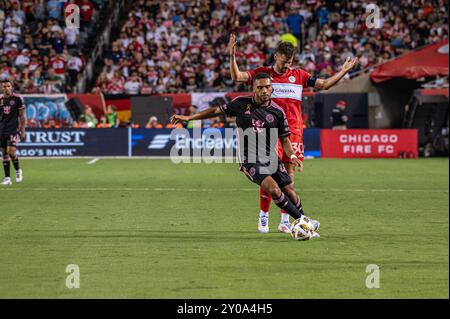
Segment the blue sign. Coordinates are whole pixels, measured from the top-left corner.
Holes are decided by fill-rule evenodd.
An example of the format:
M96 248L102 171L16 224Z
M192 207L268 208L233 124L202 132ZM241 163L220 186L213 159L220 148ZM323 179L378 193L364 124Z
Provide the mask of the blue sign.
M61 157L84 156L124 156L128 155L128 129L113 128L111 129L26 129L26 141L18 143L18 152L20 156L27 157L46 156L50 157L55 156Z
M303 135L304 153L305 157L311 157L316 158L321 156L320 151L320 129L318 128L307 128L303 130Z
M26 129L26 141L17 144L19 155L24 157L47 156L69 157L74 156L158 156L167 157L171 156L194 157L212 156L227 157L235 157L238 146L235 129L231 128L183 129L141 129L121 128L99 129ZM320 157L320 129L305 129L303 135L305 157Z

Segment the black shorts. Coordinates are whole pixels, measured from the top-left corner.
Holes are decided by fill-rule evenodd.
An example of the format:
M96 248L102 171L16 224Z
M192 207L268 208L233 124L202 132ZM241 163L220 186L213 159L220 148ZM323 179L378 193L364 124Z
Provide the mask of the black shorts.
M17 133L10 134L10 133L3 134L4 133L0 134L0 148L5 149L8 147L16 147L20 140L20 135Z
M256 163L250 164L242 164L241 169L247 177L249 179L260 186L262 182L266 177L270 176L273 178L280 188L282 188L292 183L292 181L283 163L278 159L278 164L275 172L273 173L270 172L268 165Z

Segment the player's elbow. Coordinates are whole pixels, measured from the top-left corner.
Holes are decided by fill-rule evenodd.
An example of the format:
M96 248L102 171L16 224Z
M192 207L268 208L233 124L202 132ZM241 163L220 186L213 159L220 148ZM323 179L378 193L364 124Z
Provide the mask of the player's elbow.
M234 81L239 82L246 82L248 79L247 74L242 72L241 72L236 75L235 74L235 79L233 79Z
M322 85L321 90L328 90L332 86L329 82L325 81Z

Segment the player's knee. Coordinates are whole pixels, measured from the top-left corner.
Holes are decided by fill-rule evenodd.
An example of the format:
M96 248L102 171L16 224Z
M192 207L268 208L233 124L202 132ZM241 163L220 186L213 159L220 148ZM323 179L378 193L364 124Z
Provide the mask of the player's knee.
M269 193L270 193L272 197L276 197L276 198L281 196L282 192L280 188L278 186L274 185L269 188Z
M7 155L8 153L11 158L15 158L16 156L16 149L14 148L8 148L7 151Z
M293 183L290 184L282 188L284 189L282 189L283 193L284 193L289 196L290 195L294 195L295 193L295 191Z

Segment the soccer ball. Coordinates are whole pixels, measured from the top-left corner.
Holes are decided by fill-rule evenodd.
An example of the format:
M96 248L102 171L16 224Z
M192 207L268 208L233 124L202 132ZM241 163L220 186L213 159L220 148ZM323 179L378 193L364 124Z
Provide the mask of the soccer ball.
M291 235L293 239L301 241L310 240L313 234L313 226L311 222L308 217L304 216L301 217L293 221L291 225Z

